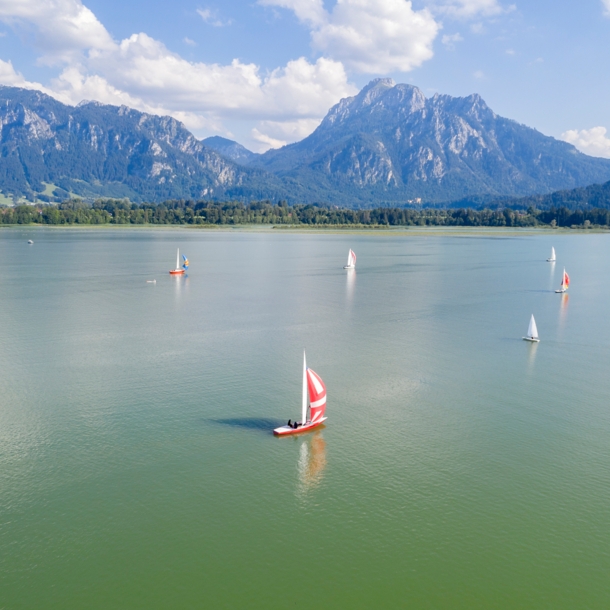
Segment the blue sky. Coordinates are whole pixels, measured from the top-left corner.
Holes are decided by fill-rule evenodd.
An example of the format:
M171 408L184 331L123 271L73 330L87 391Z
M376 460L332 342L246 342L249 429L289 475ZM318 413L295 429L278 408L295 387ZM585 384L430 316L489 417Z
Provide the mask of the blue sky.
M333 103L354 93L373 78L384 76L419 86L427 97L437 92L460 96L479 92L495 112L572 143L588 154L610 157L610 0L504 2L500 0L249 0L200 1L113 0L0 0L0 84L41 89L71 105L85 99L132 106L144 111L175 116L199 137L222 134L258 151L300 139L312 132Z

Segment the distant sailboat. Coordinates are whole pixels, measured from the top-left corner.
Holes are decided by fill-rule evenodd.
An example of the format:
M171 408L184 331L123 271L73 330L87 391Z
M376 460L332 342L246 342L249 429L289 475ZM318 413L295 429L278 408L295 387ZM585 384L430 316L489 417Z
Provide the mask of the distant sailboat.
M554 247L553 246L551 250L551 254L550 258L547 259L547 262L556 262L556 255Z
M276 428L273 432L277 436L294 434L304 432L313 429L322 423L328 418L324 417L326 405L326 388L321 378L312 370L307 367L305 354L304 352L302 391L302 418L301 422L287 425ZM307 419L307 395L309 392L309 408L310 412L309 419Z
M343 267L345 268L343 269L354 269L356 264L356 256L354 252L350 249L348 254L348 258L347 265Z
M538 342L540 341L534 316L532 313L527 333L527 337L523 337L523 340L534 342Z
M183 264L181 269L180 264L180 260L179 247L177 250L176 268L169 271L170 275L183 275L186 271L188 269L189 263L188 259L183 254Z
M557 290L554 291L557 293L563 293L567 291L569 287L570 281L570 280L569 276L564 268L562 277L561 288Z

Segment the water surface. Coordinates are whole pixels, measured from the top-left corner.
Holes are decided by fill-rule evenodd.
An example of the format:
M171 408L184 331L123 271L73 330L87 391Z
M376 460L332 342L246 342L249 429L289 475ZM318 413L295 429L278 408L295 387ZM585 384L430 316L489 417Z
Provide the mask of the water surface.
M610 608L610 320L610 235L539 234L437 235L255 233L251 232L25 229L0 231L0 609L191 608ZM329 389L326 428L302 437L274 439L271 428L299 415L302 348ZM192 262L187 278L170 278L177 246ZM535 346L522 341L533 312L542 342ZM573 279L568 295L555 294L564 264ZM342 270L350 246L359 258L356 273ZM557 264L544 262L555 245Z

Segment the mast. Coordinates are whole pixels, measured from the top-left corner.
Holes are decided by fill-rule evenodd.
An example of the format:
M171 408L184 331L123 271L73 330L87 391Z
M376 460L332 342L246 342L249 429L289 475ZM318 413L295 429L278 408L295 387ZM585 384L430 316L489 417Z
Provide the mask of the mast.
M177 256L176 269L179 269L180 265L179 264L179 247L177 250Z
M306 424L307 406L307 390L306 369L307 369L306 364L306 360L305 349L304 351L303 370L302 393L302 424Z

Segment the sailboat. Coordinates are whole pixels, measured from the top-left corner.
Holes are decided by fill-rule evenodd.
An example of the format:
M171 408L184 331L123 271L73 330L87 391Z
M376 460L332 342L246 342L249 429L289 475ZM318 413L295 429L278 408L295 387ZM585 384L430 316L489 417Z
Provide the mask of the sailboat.
M347 265L343 267L345 268L343 269L355 269L356 261L356 256L354 252L350 249L348 254L348 258Z
M547 259L547 262L556 262L556 255L554 247L553 246L551 250L551 254L550 258Z
M189 264L187 257L183 255L183 264L180 268L180 260L179 247L177 250L176 268L169 271L170 275L183 275L187 271Z
M324 416L326 407L326 389L322 380L313 370L308 368L306 364L306 357L304 351L303 370L302 393L302 418L301 422L296 422L292 425L284 425L273 430L274 434L278 436L294 434L308 431L323 423L327 418ZM307 419L307 396L309 392L309 419Z
M540 341L534 316L532 313L529 324L526 337L523 337L523 340L534 342L538 342Z
M570 280L569 276L564 268L562 277L561 288L557 290L554 291L557 293L563 293L567 291L569 287L570 281Z

